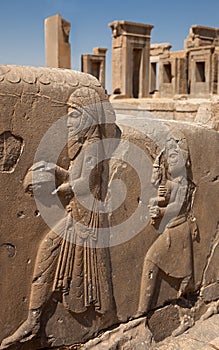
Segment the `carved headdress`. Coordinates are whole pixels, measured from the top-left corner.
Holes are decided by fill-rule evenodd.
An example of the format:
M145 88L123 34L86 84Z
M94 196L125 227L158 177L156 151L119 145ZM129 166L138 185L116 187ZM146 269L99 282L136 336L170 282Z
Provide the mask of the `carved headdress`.
M93 139L116 138L118 135L118 129L115 124L115 114L106 94L98 92L94 89L89 87L81 87L74 91L71 95L68 101L68 117L69 137L69 153L70 159L74 159L75 156L79 151L85 141Z

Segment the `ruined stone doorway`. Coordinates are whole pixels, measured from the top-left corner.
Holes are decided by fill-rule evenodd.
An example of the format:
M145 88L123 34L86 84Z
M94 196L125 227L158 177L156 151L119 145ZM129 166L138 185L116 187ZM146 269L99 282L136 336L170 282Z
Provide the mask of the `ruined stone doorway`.
M150 69L150 94L152 94L157 91L159 90L159 71L158 62L151 62Z
M99 81L100 77L100 70L101 62L92 62L92 73Z
M140 74L141 62L142 50L140 49L134 49L133 52L133 77L132 81L133 91L132 91L134 99L139 97L140 83Z
M171 64L172 63L166 63L168 64L164 64L163 67L163 83L168 83L168 84L172 82Z
M205 62L196 62L196 82L206 82L205 73Z

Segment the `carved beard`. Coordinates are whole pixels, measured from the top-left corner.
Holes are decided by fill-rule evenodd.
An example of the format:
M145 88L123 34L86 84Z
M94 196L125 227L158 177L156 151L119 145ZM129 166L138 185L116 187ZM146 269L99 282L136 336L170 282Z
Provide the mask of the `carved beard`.
M81 149L86 139L88 139L90 135L91 131L94 127L95 126L92 126L94 123L91 116L87 113L83 112L82 113L79 117L75 118L70 116L68 118L68 126L72 126L69 128L68 137L68 152L70 160L74 160L80 152Z
M79 141L79 137L77 135L73 138L74 137L69 138L68 143L68 154L71 161L73 160L77 157L80 152L83 145L83 143Z
M88 128L73 136L69 135L68 142L68 154L71 161L75 159L79 154L86 141L89 143L96 142L96 141L101 139L100 131L100 127L99 125L95 125Z

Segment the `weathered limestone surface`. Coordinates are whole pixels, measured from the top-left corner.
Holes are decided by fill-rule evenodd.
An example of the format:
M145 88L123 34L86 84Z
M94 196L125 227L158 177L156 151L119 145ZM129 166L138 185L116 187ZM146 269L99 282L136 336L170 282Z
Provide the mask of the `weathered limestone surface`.
M203 282L204 272L207 273L206 266L212 248L217 241L218 224L218 202L216 197L214 197L218 190L218 164L215 163L215 154L218 154L218 132L191 123L175 122L168 121L167 124L170 129L173 127L178 128L182 131L187 140L190 152L192 171L192 178L196 188L194 196L193 208L199 229L200 238L193 243L194 273L195 290L198 291ZM147 225L143 231L129 242L125 243L123 248L119 246L112 249L118 251L117 256L119 260L121 256L119 252L123 251L123 258L125 266L127 261L131 261L131 266L135 266L135 277L128 270L127 273L121 271L122 266L121 261L118 262L115 274L117 275L118 268L121 272L118 280L122 283L126 284L126 292L118 295L120 301L117 308L118 314L120 314L120 307L124 308L125 313L130 317L134 311L134 306L131 301L135 300L138 304L138 296L136 300L136 290L139 282L138 277L139 270L142 265L145 254L154 239L156 239L156 232L152 230L151 225ZM126 127L123 131L123 136L132 143L136 143L142 149L153 149L150 138L160 129L161 121L139 117L134 118L124 114L117 118L120 126L124 123ZM128 199L124 206L128 216L135 206L135 201L140 195L138 186L131 169L127 168L123 175L118 171L119 175L123 177L130 186L129 192L130 203ZM166 286L163 290L161 285L161 292L158 298L158 306L166 300L177 298L174 290ZM207 284L213 284L212 282L217 280L216 275L208 279ZM123 215L121 210L114 219L116 222ZM140 200L147 211L147 204L141 196ZM131 313L125 310L128 302ZM134 191L131 185L134 180L136 185ZM130 276L132 276L132 282L127 285L126 282L130 280ZM208 201L215 204L212 207ZM114 254L112 254L112 263L114 260ZM179 264L183 262L178 257ZM134 284L135 290L131 289ZM140 130L139 134L135 129ZM144 136L149 134L149 138ZM210 164L214 164L213 169Z
M219 99L215 96L209 99L187 99L185 95L177 96L173 99L169 98L141 99L136 100L132 99L116 100L112 100L111 102L115 110L118 114L122 114L126 113L130 115L137 116L151 115L156 118L171 120L191 122L195 122L198 124L202 124L206 126L214 129L219 131Z
M1 194L0 200L1 214L0 259L1 274L0 339L3 349L33 350L51 348L66 349L77 348L106 330L105 334L85 345L84 349L147 349L160 348L154 343L164 340L182 327L198 327L199 318L209 310L208 304L219 299L219 278L217 267L219 257L218 216L218 182L219 170L217 161L219 136L217 131L196 123L165 120L138 115L132 116L124 114L116 116L119 128L115 128L113 111L108 103L108 99L98 81L90 75L66 70L8 66L0 66L0 119L1 153L0 172ZM45 236L49 245L55 239L39 212L34 198L25 193L23 184L33 164L36 151L43 136L53 124L68 113L68 118L74 118L69 130L74 133L78 126L78 110L80 104L85 123L89 119L91 111L85 108L91 103L92 117L103 116L112 124L112 129L99 129L100 134L88 124L86 132L92 131L89 141L102 140L103 134L105 138L116 139L116 148L110 157L110 174L107 173L107 166L99 168L97 176L91 176L91 184L99 179L99 174L106 174L101 179L103 184L109 179L109 192L112 211L107 212L110 242L104 254L101 248L92 248L89 262L84 263L86 248L76 250L78 262L83 261L83 269L79 263L76 281L95 285L89 274L91 268L96 269L94 275L98 280L102 304L97 306L98 295L85 305L86 294L68 297L69 290L62 290L61 296L54 295L44 307L36 334L31 332L29 339L24 337L4 347L4 339L11 336L26 319L34 298L32 288L36 277L35 268L40 269L44 262L40 260ZM170 227L166 230L157 220L162 220L159 213L170 204L158 198L158 191L171 191L170 187L182 195L182 209L177 231ZM180 159L180 145L182 146L186 169L176 177L169 171L171 157ZM70 161L74 170L73 174L77 173L77 169L65 148L57 161L67 171ZM155 289L149 284L150 292L145 298L150 298L149 308L144 305L145 279L148 275L150 282L156 280ZM75 158L88 136L79 139L76 131ZM58 132L47 143L48 152L56 147L59 136ZM152 265L148 274L143 274L149 261L153 263L156 259L159 269L156 275L156 266ZM151 178L159 182L158 175L165 181L157 188L152 185ZM49 276L40 286L40 291L51 282ZM48 268L52 277L55 269L52 261ZM85 163L92 164L93 156L92 152ZM156 258L150 248L159 247ZM176 271L170 271L169 256L173 257L170 263ZM218 304L214 304L212 313L217 313ZM209 342L217 337L212 327L212 335ZM121 180L119 187L113 188L115 181ZM172 114L175 107L170 104L169 109ZM88 236L80 234L84 243ZM161 169L163 174L157 174L156 169ZM148 326L144 326L146 313ZM168 165L163 155L167 153ZM185 102L184 109L191 109ZM58 248L54 246L51 256ZM92 220L101 220L99 215ZM63 144L68 141L65 134ZM155 205L155 199L161 207ZM174 231L178 239L174 240ZM188 196L183 197L185 190ZM82 218L89 217L87 213Z
M143 317L132 321L127 321L123 324L86 343L81 349L136 349L161 350L170 349L189 350L218 348L218 342L219 320L218 315L206 320L200 320L200 316L206 314L206 310L210 309L208 302L218 298L218 278L217 269L212 268L218 258L218 210L217 199L212 198L214 191L218 192L218 177L210 173L206 176L206 168L209 156L214 163L215 152L218 153L218 133L193 124L166 122L169 127L180 127L189 143L193 177L196 188L194 199L194 211L199 229L199 238L193 242L195 290L197 291L186 300L182 299L180 303L175 303L175 298L167 285L161 285L160 294L158 298L157 310L149 315L147 319ZM117 297L120 301L117 305L117 310L121 317L120 307L131 308L132 302L135 297L138 288L137 275L139 268L138 261L144 258L142 244L147 249L147 245L154 234L149 224L139 235L122 246L112 248L112 262L114 267L115 256L119 262L113 276L118 273L118 265L121 273L121 254L123 255L124 269L118 278L118 283L123 283L127 286ZM150 140L144 138L145 134L149 135L150 125L152 130L158 128L161 121L145 120L139 116L133 119L126 115L120 116L116 117L123 132L123 137L143 148L150 145ZM136 183L133 170L127 167L125 174L118 170L118 177L122 177L132 192L132 182ZM185 317L186 314L189 326L185 333L176 337L170 335L176 329ZM132 204L123 204L127 211L130 206L134 207L133 200L139 187L135 184L135 192L130 194ZM127 260L131 261L131 268L135 266L135 276L125 269ZM208 230L208 226L214 215L214 209L216 208L214 225ZM166 300L173 300L166 306L162 306L162 297ZM122 209L120 213L116 213L114 220L120 220ZM176 259L179 264L184 264L178 255ZM211 142L215 135L215 142L213 148ZM210 205L208 201L214 202L214 206ZM143 137L146 143L141 143ZM205 151L199 147L204 146ZM114 250L118 252L114 256ZM131 277L132 283L128 283ZM130 184L129 178L133 179Z
M218 336L219 324L219 316L217 315L203 322L198 321L195 326L186 332L186 334L181 335L177 338L169 337L162 342L156 343L152 340L151 332L145 326L145 319L143 318L136 321L130 321L126 324L118 327L111 331L108 331L99 337L86 343L81 349L92 350L100 349L103 350L114 350L112 349L125 350L137 349L144 350L198 350L196 349L205 350L219 349L219 340Z
M69 105L69 97L79 90L78 102L84 89L98 95L100 100L108 100L99 82L93 76L68 70L10 66L0 66L0 121L1 149L1 163L0 172L1 194L0 200L1 214L0 261L2 279L1 286L1 292L0 341L13 334L21 323L26 319L28 312L30 297L31 286L38 248L49 229L40 214L34 199L29 196L25 191L23 184L28 171L34 162L34 158L41 139L52 125L66 115ZM46 319L49 320L45 334L55 335L55 345L62 344L71 344L88 338L104 325L98 325L99 317L95 322L92 315L80 323L66 311L62 308L57 308L56 313L48 307ZM56 150L61 138L64 146L67 141L67 134L57 135L59 130L56 129L54 134L47 141L47 148L43 155L46 159L51 150ZM65 168L70 164L66 149L62 153L59 164ZM33 345L27 344L27 350ZM40 336L45 337L43 330ZM62 129L64 120L60 125ZM12 163L12 157L16 158ZM107 325L109 321L105 320Z

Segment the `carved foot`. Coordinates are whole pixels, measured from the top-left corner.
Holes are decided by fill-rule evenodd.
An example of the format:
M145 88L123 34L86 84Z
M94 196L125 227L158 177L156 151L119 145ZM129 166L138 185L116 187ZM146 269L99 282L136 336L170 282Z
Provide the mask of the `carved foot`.
M138 309L136 313L130 317L129 316L129 321L137 320L138 319L144 317L146 317L146 313L148 312L144 311L140 310L142 309Z
M206 320L212 316L213 315L218 313L219 311L219 301L212 303L207 310L201 317L200 320L202 321Z
M183 334L183 333L194 325L194 321L192 317L188 316L185 316L182 320L180 326L172 332L172 336L174 336L175 337L180 335Z
M181 283L180 288L177 294L177 298L181 298L182 297L192 288L193 282L192 276L188 276L184 278Z
M16 330L14 334L4 339L1 344L0 349L1 350L6 349L13 345L20 343L26 342L31 340L35 337L36 337L39 331L40 327L39 316L40 318L40 312L37 310L33 310L29 312L29 315L26 321Z
M135 314L133 318L135 319L145 316L146 312L139 310L138 310L136 314Z

